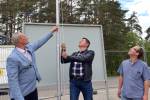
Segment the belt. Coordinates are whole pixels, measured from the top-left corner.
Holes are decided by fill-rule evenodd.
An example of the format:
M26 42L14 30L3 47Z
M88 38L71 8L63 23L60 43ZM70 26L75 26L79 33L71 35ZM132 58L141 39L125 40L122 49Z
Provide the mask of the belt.
M76 80L84 80L84 78L82 77L74 77L71 79Z

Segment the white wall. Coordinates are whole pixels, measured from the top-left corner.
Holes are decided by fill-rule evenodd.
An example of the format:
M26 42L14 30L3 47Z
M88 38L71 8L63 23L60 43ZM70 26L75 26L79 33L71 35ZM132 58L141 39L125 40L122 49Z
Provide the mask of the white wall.
M95 52L95 56L93 64L93 81L96 81L105 80L105 63L104 56L103 37L102 30L101 26L83 25L65 25L61 27L60 28L61 33L62 37L61 38L63 39L67 46L67 50L69 53L70 54L78 50L78 44L82 37L86 37L91 41L91 45L89 49L94 50ZM43 80L40 83L40 85L49 85L56 84L57 80L57 75L56 56L56 35L55 35L41 48L36 52L37 66L38 64L39 70ZM28 35L30 40L30 41L34 41L45 35L50 30L53 25L51 24L24 24L24 33ZM67 65L61 65L62 71L62 80L65 80L65 82L68 82L69 78L69 64L65 64Z

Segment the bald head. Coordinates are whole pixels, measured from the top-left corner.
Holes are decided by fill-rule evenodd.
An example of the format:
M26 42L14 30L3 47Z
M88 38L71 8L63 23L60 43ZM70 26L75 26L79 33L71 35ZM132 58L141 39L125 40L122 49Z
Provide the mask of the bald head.
M13 44L13 45L17 46L20 45L24 46L28 43L28 39L26 35L24 33L18 32L16 34L15 32L12 36L11 40Z

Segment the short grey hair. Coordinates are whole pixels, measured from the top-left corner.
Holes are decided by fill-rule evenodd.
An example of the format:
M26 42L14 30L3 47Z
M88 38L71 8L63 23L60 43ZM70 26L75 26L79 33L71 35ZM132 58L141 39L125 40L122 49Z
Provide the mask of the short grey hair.
M25 35L24 34L20 32L15 32L17 33L12 34L12 36L11 40L12 44L16 46L18 43L19 39L21 35Z

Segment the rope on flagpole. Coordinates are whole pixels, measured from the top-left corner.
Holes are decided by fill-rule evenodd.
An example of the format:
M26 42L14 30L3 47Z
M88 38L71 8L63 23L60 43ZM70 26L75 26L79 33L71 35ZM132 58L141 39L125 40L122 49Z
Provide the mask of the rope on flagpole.
M62 3L63 2L60 2L60 6L61 12L60 11L61 17L61 35L60 33L61 40L61 44L64 44L65 47L65 42L64 29L64 13L63 13L65 9L65 8ZM61 83L62 89L61 94L64 95L66 93L65 88L65 77L64 72L65 74L64 67L65 66L61 67L61 81L62 85ZM64 8L63 9L63 7L64 7Z

